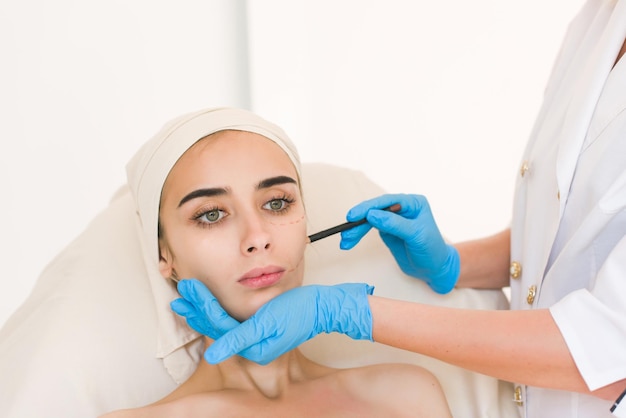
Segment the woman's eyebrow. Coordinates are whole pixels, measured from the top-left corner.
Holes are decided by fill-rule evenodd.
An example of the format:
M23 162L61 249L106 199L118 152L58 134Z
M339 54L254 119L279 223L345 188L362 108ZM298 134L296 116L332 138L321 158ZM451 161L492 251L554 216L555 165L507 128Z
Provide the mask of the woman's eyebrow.
M296 180L288 176L275 176L277 177L272 177L261 181L257 186L257 190L268 188L272 187L272 186L290 183L293 184L297 184Z
M223 195L227 194L227 190L224 188L207 188L205 189L201 189L195 190L191 192L182 198L178 205L180 207L187 202L193 199L201 197L209 197Z
M219 196L224 195L228 193L227 189L223 188L207 188L203 189L194 190L182 198L178 205L180 207L187 202L196 198ZM276 176L260 181L256 187L257 190L268 188L277 185L290 183L297 184L296 180L288 176Z

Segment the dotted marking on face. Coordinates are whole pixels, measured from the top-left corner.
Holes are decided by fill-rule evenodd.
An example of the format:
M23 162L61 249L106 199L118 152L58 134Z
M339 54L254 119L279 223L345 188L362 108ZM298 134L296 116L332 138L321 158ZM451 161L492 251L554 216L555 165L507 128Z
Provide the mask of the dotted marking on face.
M303 263L305 261L305 257L304 254L303 254L299 261L296 264L293 268L287 270L287 272L293 272L297 270Z
M287 222L279 222L269 221L270 224L278 226L284 226L293 225L301 222L305 219L305 215L303 214L302 216L297 219Z

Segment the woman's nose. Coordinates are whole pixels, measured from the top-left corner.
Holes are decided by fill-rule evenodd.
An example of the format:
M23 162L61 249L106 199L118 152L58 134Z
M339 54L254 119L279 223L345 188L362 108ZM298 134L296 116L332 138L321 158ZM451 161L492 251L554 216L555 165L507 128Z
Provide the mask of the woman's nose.
M260 216L251 216L246 223L244 235L242 242L242 249L245 254L253 254L259 251L268 250L272 247L271 246L270 234L266 226L266 224Z
M258 245L250 245L246 250L247 253L253 253L259 250L259 249L263 249L266 250L270 248L270 244L269 242L264 244Z

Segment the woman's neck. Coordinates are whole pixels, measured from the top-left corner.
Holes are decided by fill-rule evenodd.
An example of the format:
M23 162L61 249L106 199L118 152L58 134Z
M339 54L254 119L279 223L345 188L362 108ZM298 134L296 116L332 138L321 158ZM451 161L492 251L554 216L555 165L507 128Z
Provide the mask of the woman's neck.
M247 391L258 394L269 399L278 398L288 390L291 384L321 376L330 373L331 369L313 362L305 357L299 350L294 349L266 365L260 365L239 356L234 356L217 365L212 365L202 360L191 377L168 396L159 403L198 393L211 392L225 389ZM212 343L212 339L206 338L205 347L207 347Z
M199 370L215 367L221 372L222 380L225 389L240 389L258 392L268 398L277 398L287 389L291 383L302 381L310 377L312 363L307 359L296 349L283 355L266 365L260 365L236 355L214 367L205 362L198 368L198 372L206 374L209 370Z

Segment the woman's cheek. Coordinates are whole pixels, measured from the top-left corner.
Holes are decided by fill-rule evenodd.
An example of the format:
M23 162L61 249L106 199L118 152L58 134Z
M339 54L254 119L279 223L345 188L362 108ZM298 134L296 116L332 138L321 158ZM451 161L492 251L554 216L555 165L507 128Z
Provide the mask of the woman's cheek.
M302 283L304 272L304 256L307 243L306 227L306 223L302 221L302 224L296 228L293 234L290 234L290 238L286 245L292 250L291 258L292 270L295 274L299 276L299 282L295 283L295 287L301 285Z
M222 266L231 265L227 251L228 246L223 239L209 237L205 236L198 236L197 239L183 239L178 247L177 255L179 273L183 273L188 276L200 279L204 277L229 277L218 271Z

